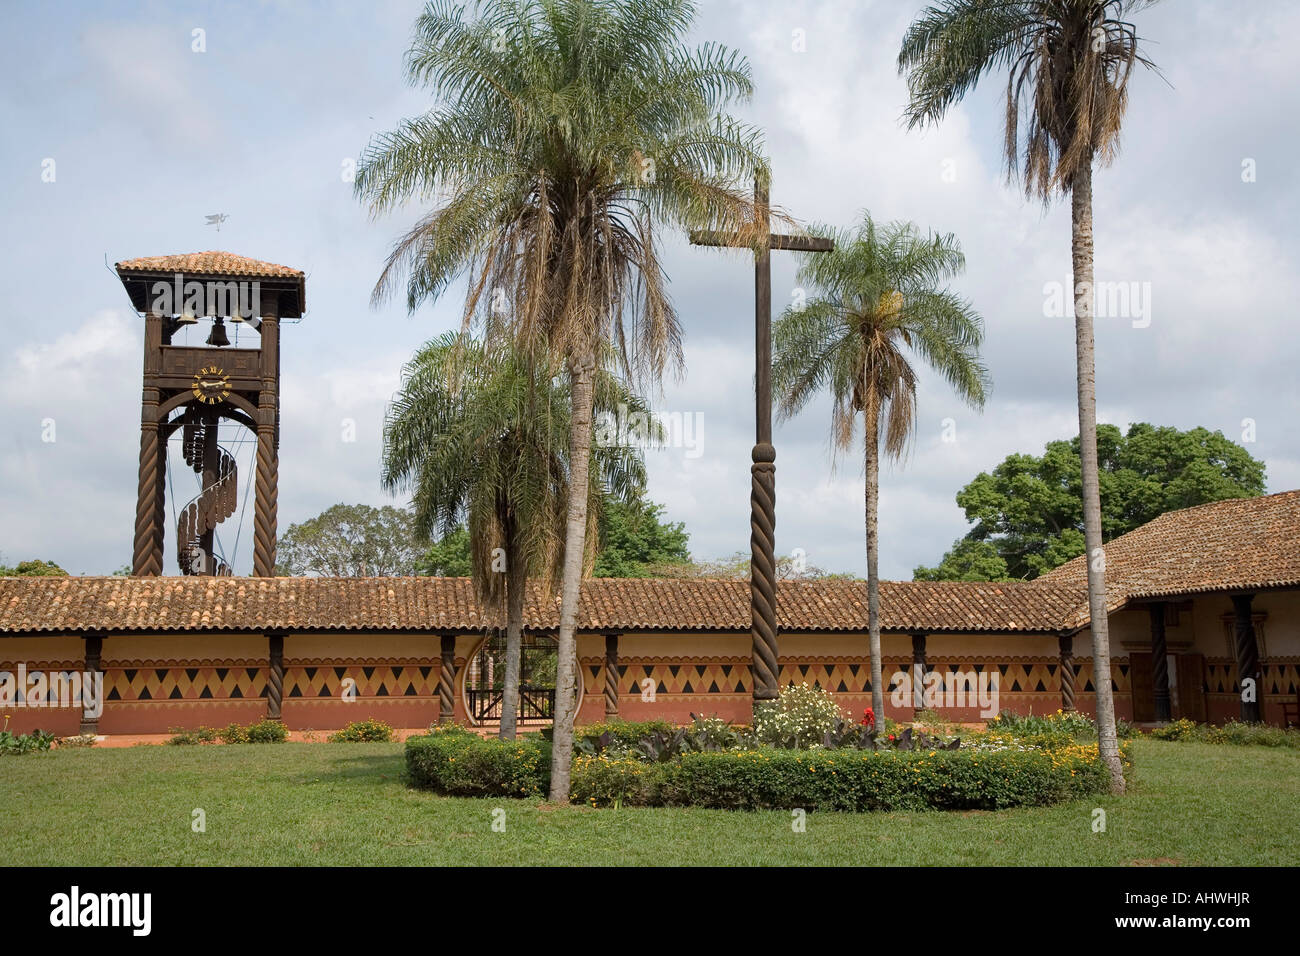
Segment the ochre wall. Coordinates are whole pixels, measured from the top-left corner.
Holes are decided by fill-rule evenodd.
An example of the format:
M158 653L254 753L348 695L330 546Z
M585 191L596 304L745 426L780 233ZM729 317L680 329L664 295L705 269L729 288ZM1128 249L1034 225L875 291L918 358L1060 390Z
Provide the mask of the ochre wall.
M209 634L105 637L102 647L106 699L99 727L101 733L166 733L170 728L252 722L265 716L269 650L264 635ZM283 719L291 729L329 731L355 720L373 716L400 728L424 727L436 719L440 634L289 634L284 645ZM684 722L692 712L746 723L752 718L748 634L705 633L671 635L627 632L619 640L619 716L625 719L665 718ZM930 634L927 639L927 668L940 671L994 669L1000 674L999 706L1024 713L1053 712L1061 706L1057 638L1052 635ZM807 682L830 688L856 717L871 702L866 634L786 634L781 637L781 684ZM1166 633L1171 654L1203 654L1208 717L1216 723L1239 715L1230 638L1230 600L1216 595L1196 599ZM1260 593L1254 603L1265 671L1265 717L1280 722L1282 702L1300 683L1300 592ZM76 670L83 668L84 644L79 636L0 639L0 670ZM1118 717L1132 718L1128 654L1150 650L1149 617L1144 607L1117 612L1111 619L1112 679ZM581 634L577 642L583 695L578 722L589 723L605 718L603 634ZM79 708L8 708L11 730L24 731L38 726L62 734L76 733L81 717ZM887 716L910 718L911 704L898 705L889 690L891 674L912 668L912 641L908 634L887 634L882 637ZM1077 706L1093 713L1089 632L1074 636ZM455 720L467 723L463 683L466 667L483 635L460 635L456 643ZM940 708L954 719L978 720L977 707Z
M741 724L752 719L752 688L749 681L750 637L746 634L661 635L626 633L619 640L619 717L630 720L660 717L687 722L690 714L717 715ZM999 672L998 707L1024 713L1051 713L1060 708L1059 645L1055 635L930 634L925 645L928 671L995 669ZM781 685L805 682L831 689L856 718L872 702L867 634L786 634L781 637ZM578 722L590 723L604 718L604 639L597 635L579 639L579 655L586 688ZM912 643L910 634L886 634L882 636L882 666L886 715L899 720L912 717L910 702L901 706L890 691L893 673L912 670ZM1092 712L1091 665L1087 645L1075 638L1076 705ZM1112 678L1118 717L1131 718L1127 659L1113 661ZM981 720L979 706L939 708L954 720Z

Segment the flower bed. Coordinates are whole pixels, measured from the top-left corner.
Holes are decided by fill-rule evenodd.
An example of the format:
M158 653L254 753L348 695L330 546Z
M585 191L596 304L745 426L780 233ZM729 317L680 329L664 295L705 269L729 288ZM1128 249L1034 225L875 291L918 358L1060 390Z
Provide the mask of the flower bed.
M1038 727L1007 728L958 740L911 731L880 736L813 707L807 691L792 695L828 726L815 735L808 721L778 720L753 730L731 728L713 718L697 718L690 727L610 725L579 729L571 777L571 799L594 806L692 806L723 809L789 809L857 811L988 810L1047 804L1109 791L1109 775L1098 759L1097 744ZM429 736L407 740L406 755L411 783L448 795L541 797L549 788L550 743L537 735L510 742L480 738L457 727L436 727ZM635 742L633 729L646 734Z

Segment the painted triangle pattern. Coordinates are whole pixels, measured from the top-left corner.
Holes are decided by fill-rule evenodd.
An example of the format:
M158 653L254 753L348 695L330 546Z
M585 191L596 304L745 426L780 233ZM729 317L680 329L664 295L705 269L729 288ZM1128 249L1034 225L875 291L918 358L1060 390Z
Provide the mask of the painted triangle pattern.
M317 698L341 699L347 687L353 689L357 698L412 697L433 697L437 695L438 665L390 665L377 662L345 665L328 663L312 664L296 664L286 667L284 681L284 699ZM350 679L355 685L345 684Z
M105 670L104 689L106 701L225 700L259 698L265 696L266 662L251 661L219 666L204 665L195 663L165 666L110 667Z

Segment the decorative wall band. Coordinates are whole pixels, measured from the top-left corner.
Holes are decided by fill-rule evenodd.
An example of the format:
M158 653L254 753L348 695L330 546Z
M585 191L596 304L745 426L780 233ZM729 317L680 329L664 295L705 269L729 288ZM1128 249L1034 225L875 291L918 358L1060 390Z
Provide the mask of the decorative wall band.
M266 665L262 662L225 666L187 665L160 667L124 667L112 666L105 669L104 688L106 701L229 700L264 697L266 683Z
M621 694L641 696L646 679L652 680L655 694L745 694L751 691L748 662L674 663L633 659L619 662L618 673ZM1000 676L1000 693L1059 693L1059 661L1056 657L1016 658L1004 662L937 657L928 660L926 670L973 671L977 673L996 670ZM871 693L869 662L864 658L814 662L786 661L780 666L780 687L805 683L838 693L860 695ZM1074 659L1075 684L1082 693L1094 693L1090 660ZM1112 686L1115 693L1129 693L1129 666L1126 659L1112 661ZM894 673L910 673L912 661L904 657L883 660L882 673L887 692ZM587 687L597 693L603 684L603 663L587 659L584 664Z

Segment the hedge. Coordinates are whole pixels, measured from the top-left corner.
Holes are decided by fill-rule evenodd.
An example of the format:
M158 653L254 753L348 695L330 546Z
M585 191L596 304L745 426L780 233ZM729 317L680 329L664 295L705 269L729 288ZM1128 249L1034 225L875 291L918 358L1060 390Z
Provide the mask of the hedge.
M549 791L551 745L538 737L527 737L512 741L479 737L460 728L440 728L429 735L409 738L404 746L409 779L413 785L451 796L489 796L542 797Z
M574 734L575 740L599 738L603 733L610 733L610 745L619 745L627 749L635 748L639 740L657 732L670 735L679 728L669 720L657 719L635 722L615 719L575 728Z
M1017 806L1042 805L1108 791L1109 778L1093 744L1076 744L1051 750L970 748L953 751L797 751L773 749L687 753L670 762L654 764L633 758L575 756L571 781L571 798L595 806L691 806L722 809L893 810L994 810ZM541 797L548 791L550 744L538 738L507 741L481 738L463 731L439 730L431 735L407 740L406 756L411 783L447 795Z
M860 811L1005 809L1012 806L1041 805L1108 791L1109 775L1097 759L1095 745L1078 745L1052 751L968 750L923 752L842 750L803 752L772 749L710 753L688 753L672 763L654 765L598 757L575 759L572 788L574 798L597 806L618 802L625 805L691 806L722 809L808 809Z

